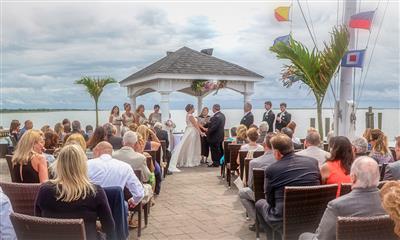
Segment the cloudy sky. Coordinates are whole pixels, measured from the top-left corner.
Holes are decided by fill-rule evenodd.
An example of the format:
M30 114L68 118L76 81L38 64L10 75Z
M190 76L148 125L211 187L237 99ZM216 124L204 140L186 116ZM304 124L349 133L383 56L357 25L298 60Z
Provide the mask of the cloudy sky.
M272 10L278 6L290 4L290 1L270 2L202 3L166 2L162 3L119 2L109 3L89 2L31 2L3 1L1 12L2 42L2 75L1 98L2 108L93 108L93 102L81 87L72 83L84 75L111 76L119 81L146 66L165 56L166 51L173 51L185 46L198 50L206 48L214 48L214 56L243 66L264 76L264 81L257 84L253 100L261 108L263 100L270 99L277 103L285 99L291 107L315 107L314 100L305 86L294 85L291 89L284 88L279 80L280 69L284 62L276 59L268 49L277 36L289 34L290 22L277 22L274 18ZM399 2L390 0L378 40L378 30L383 18L386 1L361 1L360 11L377 9L367 53L366 63L372 59L360 100L360 106L391 107L399 108ZM339 3L339 12L337 1L307 1L301 1L302 7L316 34L318 47L323 49L323 42L329 40L329 33L335 24L342 19L343 3ZM106 109L127 101L126 90L117 84L107 87L100 101L100 107ZM303 42L309 47L313 46L298 5L294 0L292 30L294 38ZM215 96L210 96L205 99L206 105L217 101L226 107L236 107L244 101L241 95L229 90L224 90ZM195 99L180 93L174 93L172 100L172 108L179 108L189 102L195 103ZM139 98L138 103L144 103L148 108L159 101L160 97L156 92ZM358 48L366 48L369 31L359 30ZM333 98L330 93L325 102L326 106L333 106ZM356 72L356 90L360 80L360 71ZM371 54L375 41L377 46L371 59Z

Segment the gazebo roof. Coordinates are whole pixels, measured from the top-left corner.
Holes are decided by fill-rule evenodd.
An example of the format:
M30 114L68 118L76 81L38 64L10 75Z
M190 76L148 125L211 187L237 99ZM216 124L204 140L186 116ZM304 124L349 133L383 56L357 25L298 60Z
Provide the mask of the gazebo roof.
M149 76L155 74L181 74L212 75L237 76L261 79L264 77L243 67L220 59L205 53L196 51L187 47L183 47L174 52L168 52L165 57L126 78L119 83L124 85L128 82L131 82L137 79Z

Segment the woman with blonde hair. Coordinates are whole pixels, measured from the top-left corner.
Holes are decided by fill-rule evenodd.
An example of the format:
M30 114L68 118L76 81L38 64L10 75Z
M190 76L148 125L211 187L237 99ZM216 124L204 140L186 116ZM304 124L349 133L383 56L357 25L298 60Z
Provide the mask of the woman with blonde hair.
M13 169L12 168L13 173L16 178L17 182L22 183L40 183L44 182L48 180L48 174L47 161L43 153L44 145L44 141L42 132L38 130L27 130L22 136L18 143L14 154L12 159Z
M87 173L87 159L84 152L80 146L76 144L71 144L64 147L61 151L56 161L52 166L55 179L43 184L40 188L35 203L35 216L54 218L83 219L85 227L87 239L101 239L102 235L96 231L96 220L99 218L103 230L106 234L108 239L112 236L115 226L111 212L105 192L100 186L90 183Z
M151 129L144 125L140 125L137 129L136 132L142 136L145 143L145 147L144 150L152 150L157 151L161 145L161 144L158 138L154 132Z
M85 140L82 134L78 133L73 133L75 134L71 134L66 141L65 145L73 144L77 144L82 147L81 148L85 153L87 148Z
M379 129L372 129L371 131L369 143L371 144L371 151L370 156L378 162L378 164L384 164L392 162L394 162L394 159L388 147L388 143L386 135Z
M242 124L238 126L236 132L236 139L235 143L240 144L248 143L247 142L247 127L244 125Z
M387 213L389 214L390 218L394 221L395 225L394 231L396 235L400 237L400 186L400 182L398 181L389 181L381 188L380 193L381 198L382 202L382 206Z

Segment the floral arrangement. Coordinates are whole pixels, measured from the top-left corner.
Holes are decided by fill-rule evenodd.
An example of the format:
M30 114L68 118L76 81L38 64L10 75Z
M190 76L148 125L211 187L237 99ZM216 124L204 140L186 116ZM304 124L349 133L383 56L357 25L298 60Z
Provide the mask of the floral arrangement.
M227 81L225 80L212 81L202 80L194 80L192 83L191 87L193 91L199 94L200 94L205 91L207 92L210 91L216 90L215 94L217 94L220 88L222 88L226 87L226 85Z

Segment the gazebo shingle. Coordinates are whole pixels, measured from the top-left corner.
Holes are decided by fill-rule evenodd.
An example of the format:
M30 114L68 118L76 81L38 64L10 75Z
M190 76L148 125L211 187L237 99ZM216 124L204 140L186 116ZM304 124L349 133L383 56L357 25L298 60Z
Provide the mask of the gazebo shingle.
M163 58L139 71L133 74L120 82L136 79L150 75L160 73L192 74L217 75L226 75L250 77L263 78L263 76L249 70L240 66L217 58L207 54L196 51L187 47L183 47L178 50L170 53Z

